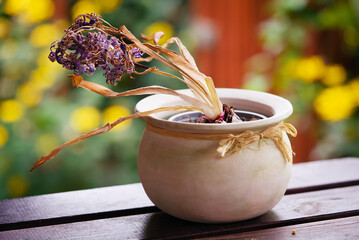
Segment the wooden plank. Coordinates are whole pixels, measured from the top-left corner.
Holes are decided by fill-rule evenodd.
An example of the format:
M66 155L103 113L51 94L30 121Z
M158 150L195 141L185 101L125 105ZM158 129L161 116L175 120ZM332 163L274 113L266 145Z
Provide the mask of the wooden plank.
M92 213L118 211L138 208L153 207L153 203L148 198L145 193L141 184L130 184L128 185L116 186L92 189L51 194L14 199L9 199L0 201L0 225L4 224L42 219L55 218Z
M348 181L359 180L359 158L341 158L339 159L321 160L317 161L302 163L294 164L291 179L288 187L289 189L298 188L302 188L310 186L322 185Z
M0 201L0 228L4 224L33 221L38 221L51 218L53 222L63 221L63 218L69 218L76 215L78 219L87 220L103 218L107 216L121 216L148 212L157 210L152 203L147 197L143 189L141 184L130 184L126 185L109 187L61 193L22 198L4 200ZM345 158L347 159L328 160L315 162L296 164L293 167L293 172L291 181L289 185L290 190L294 190L315 186L321 186L324 184L331 184L358 180L359 164L359 158Z
M288 239L305 240L311 239L320 240L330 240L353 239L359 239L359 233L358 229L359 219L359 215L354 217L350 217L311 223L293 225L289 226L275 228L260 230L243 233L226 235L222 236L206 238L200 238L203 240L207 239L226 240L245 240L254 239L258 240L262 239L269 240Z
M341 218L355 216L359 216L359 186L351 186L353 187L340 188L287 195L282 200L276 207L269 212L257 218L250 220L241 222L225 224L202 224L185 221L175 218L161 212L144 214L122 217L118 217L73 223L23 229L0 232L0 239L17 239L21 238L36 239L115 239L143 239L166 238L190 238L215 236L266 229L277 227L288 226L300 224Z

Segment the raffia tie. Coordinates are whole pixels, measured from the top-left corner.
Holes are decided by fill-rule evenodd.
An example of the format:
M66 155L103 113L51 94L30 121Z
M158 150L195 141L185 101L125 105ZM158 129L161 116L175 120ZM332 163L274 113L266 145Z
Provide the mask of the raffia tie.
M219 145L217 151L222 158L226 156L234 153L239 152L243 149L248 147L258 141L258 145L262 139L269 139L273 141L273 142L282 154L285 159L289 162L292 160L291 156L293 153L290 146L284 141L283 135L283 131L293 137L296 137L297 131L294 126L288 123L281 122L273 126L268 128L260 132L257 132L248 130L238 134L208 134L192 133L180 132L159 128L154 126L150 124L147 124L147 128L152 131L164 135L185 138L194 139L219 140Z

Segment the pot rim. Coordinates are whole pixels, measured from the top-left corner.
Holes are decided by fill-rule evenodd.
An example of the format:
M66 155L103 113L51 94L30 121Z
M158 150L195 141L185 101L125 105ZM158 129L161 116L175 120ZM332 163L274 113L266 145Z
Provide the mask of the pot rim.
M172 115L181 112L164 112L155 114L142 118L147 122L157 127L177 131L203 133L227 133L242 132L246 130L262 130L274 125L286 119L292 114L293 110L292 104L287 100L279 96L269 93L251 90L227 88L216 88L218 95L222 102L237 109L259 113L268 117L266 118L253 121L226 124L196 123L178 122L166 120ZM138 102L135 107L135 112L141 112L151 110L160 107L182 105L190 105L176 96L161 94L146 97ZM190 89L186 89L182 90L176 90L189 95L193 95Z

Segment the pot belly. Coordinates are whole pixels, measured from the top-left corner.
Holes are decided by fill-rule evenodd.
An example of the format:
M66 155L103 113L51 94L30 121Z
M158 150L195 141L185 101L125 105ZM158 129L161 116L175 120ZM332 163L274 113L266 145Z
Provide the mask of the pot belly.
M141 140L138 156L138 168L141 181L148 196L156 206L165 212L179 218L199 222L210 222L214 223L238 221L256 217L270 210L284 195L290 176L292 164L286 161L270 139L261 140L259 147L256 143L240 152L221 158L217 154L218 140L187 139L161 135L146 129ZM291 144L284 132L287 144Z

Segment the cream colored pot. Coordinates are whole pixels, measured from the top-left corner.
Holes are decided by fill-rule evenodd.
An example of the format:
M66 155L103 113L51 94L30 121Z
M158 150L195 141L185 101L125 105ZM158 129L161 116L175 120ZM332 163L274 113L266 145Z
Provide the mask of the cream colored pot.
M177 133L214 134L237 134L246 130L257 131L262 131L277 124L292 114L292 107L290 102L280 97L267 93L236 89L217 89L222 102L237 109L254 112L267 116L267 118L255 121L227 124L205 124L177 122L166 120L175 113L160 113L143 119L148 123L139 146L138 159L138 169L140 178L147 195L157 207L169 214L182 219L198 222L215 223L238 221L256 217L265 213L275 206L284 195L291 174L292 162L284 159L283 155L270 139L263 139L240 151L220 158L217 150L220 140L200 139L185 137ZM145 111L164 106L187 105L176 97L165 95L154 95L143 99L136 106L136 111ZM283 132L285 143L291 146L287 135ZM181 90L189 94L189 90Z

